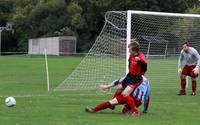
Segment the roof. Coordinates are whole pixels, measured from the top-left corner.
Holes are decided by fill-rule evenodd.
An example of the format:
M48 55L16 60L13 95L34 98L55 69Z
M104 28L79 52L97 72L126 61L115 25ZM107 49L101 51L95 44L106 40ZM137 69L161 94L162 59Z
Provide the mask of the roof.
M142 42L144 40L149 42L150 43L161 43L168 44L169 41L163 38L164 37L156 36L141 36L142 40L143 38Z

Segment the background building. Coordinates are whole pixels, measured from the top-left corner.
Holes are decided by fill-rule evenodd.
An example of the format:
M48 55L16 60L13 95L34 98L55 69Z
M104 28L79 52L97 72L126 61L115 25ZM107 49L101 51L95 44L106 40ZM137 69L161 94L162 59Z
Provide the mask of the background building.
M53 37L41 38L29 39L28 47L29 45L28 52L30 54L44 54L44 51L46 48L48 56L49 55L75 55L76 53L76 37L72 36L63 36L59 37Z

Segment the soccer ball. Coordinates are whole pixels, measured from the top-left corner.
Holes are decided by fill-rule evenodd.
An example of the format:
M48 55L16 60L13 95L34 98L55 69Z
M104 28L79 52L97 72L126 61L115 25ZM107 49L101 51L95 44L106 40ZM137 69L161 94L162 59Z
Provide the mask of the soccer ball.
M16 105L16 101L14 97L7 97L5 100L5 102L6 106L11 107Z

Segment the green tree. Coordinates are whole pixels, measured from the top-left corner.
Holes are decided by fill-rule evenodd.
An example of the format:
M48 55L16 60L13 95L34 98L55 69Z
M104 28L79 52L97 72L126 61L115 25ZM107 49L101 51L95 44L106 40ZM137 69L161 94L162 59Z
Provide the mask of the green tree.
M43 37L50 36L56 36L59 31L60 36L62 34L69 33L69 29L68 31L62 30L68 28L69 21L68 19L69 17L67 11L67 7L64 1L65 0L51 0L47 1L43 0L36 0L38 1L30 2L26 2L23 4L17 5L19 6L15 8L15 12L12 16L12 21L15 27L16 32L15 37L18 43L19 52L20 51L27 51L27 42L29 38Z
M169 12L176 12L183 13L185 12L198 13L199 0L167 0L163 1L159 0L99 0L0 0L0 24L4 26L6 22L11 22L15 31L14 34L10 34L8 41L13 42L12 44L8 44L12 48L9 50L27 51L27 42L29 38L44 37L48 36L67 35L73 35L77 36L78 40L77 47L78 52L87 52L89 48L93 45L93 43L100 32L104 24L104 14L108 11L115 11L138 10L156 11ZM4 51L8 51L9 47L8 48Z
M13 7L13 3L11 1L5 0L1 0L0 3L0 25L6 25L4 24L8 21L9 15L11 12Z

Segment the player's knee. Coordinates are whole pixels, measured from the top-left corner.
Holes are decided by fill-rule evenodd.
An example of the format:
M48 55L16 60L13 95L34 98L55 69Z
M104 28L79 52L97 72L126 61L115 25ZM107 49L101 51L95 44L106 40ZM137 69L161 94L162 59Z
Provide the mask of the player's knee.
M133 89L134 88L132 88L128 86L127 86L123 92L122 91L122 95L125 97L128 96L132 93Z
M112 105L114 105L118 104L118 102L116 98L113 99L108 102Z
M130 95L128 91L125 90L122 92L122 96L125 97Z
M190 76L191 76L191 80L194 79L195 80L198 76L198 74L191 73Z
M186 75L183 75L182 73L181 78L182 79L186 79Z

